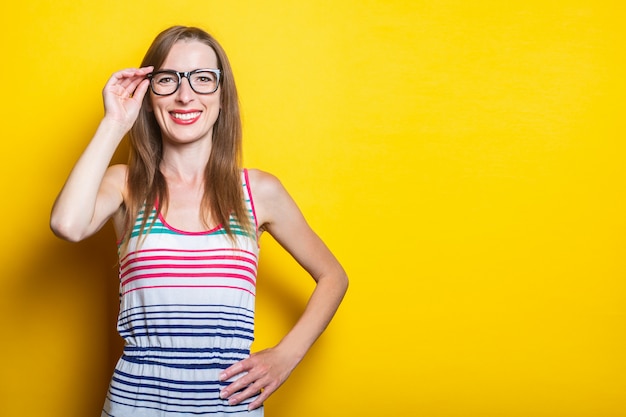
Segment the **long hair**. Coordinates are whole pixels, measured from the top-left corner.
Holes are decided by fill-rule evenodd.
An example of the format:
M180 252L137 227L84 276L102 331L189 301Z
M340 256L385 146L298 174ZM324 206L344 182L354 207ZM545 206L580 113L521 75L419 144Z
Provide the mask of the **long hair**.
M244 201L241 180L242 131L238 97L231 67L225 52L213 37L201 29L193 27L175 26L162 31L154 40L140 66L154 66L154 71L159 70L174 44L179 41L199 41L211 47L216 53L220 70L221 108L213 129L212 146L211 153L204 172L204 193L201 205L201 213L204 224L208 228L207 220L209 217L222 226L234 242L236 232L230 224L231 214L246 233L250 233L252 227ZM144 234L151 213L155 207L159 211L168 204L168 196L167 183L159 168L163 155L161 130L152 111L149 92L144 98L143 104L137 119L129 133L130 143L127 184L128 194L125 218L126 229L124 240L127 244L132 233L135 220L143 210L139 236ZM153 217L151 226L157 217Z

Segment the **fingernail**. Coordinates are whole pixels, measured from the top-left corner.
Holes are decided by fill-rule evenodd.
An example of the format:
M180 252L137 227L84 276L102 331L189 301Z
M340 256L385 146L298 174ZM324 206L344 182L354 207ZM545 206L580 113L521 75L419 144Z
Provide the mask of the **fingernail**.
M219 373L219 380L222 381L226 379L226 375L225 373L221 373L220 375Z

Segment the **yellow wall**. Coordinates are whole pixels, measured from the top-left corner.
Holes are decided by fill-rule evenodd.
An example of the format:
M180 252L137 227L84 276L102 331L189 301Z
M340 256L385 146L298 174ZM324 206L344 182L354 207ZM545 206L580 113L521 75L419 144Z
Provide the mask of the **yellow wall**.
M114 238L110 228L80 245L57 241L48 230L48 211L70 168L89 139L102 113L100 91L111 72L138 64L154 34L173 23L201 25L216 35L230 54L240 89L244 116L246 165L276 173L289 188L312 224L341 259L351 278L350 292L336 320L282 389L267 404L267 417L349 416L626 416L626 143L625 9L619 1L315 1L121 1L34 0L12 2L1 11L2 146L0 164L2 234L0 416L84 417L98 415L120 344L114 330L116 281ZM268 236L262 242L256 349L274 344L296 319L313 285Z

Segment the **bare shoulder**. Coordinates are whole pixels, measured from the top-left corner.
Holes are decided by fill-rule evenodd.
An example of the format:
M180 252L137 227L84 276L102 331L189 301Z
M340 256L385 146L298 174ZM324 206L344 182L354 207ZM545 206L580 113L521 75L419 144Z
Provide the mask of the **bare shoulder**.
M257 169L248 169L248 175L250 186L256 200L271 197L276 193L285 189L277 177L265 171Z
M274 175L264 171L256 169L249 169L248 174L249 183L259 225L262 230L268 230L275 224L289 215L293 215L294 211L298 211L297 206L279 179Z
M271 174L258 170L249 170L248 175L249 182L260 231L266 231L302 265L317 281L326 275L338 273L342 276L346 276L337 260L320 238L310 226L296 203L281 183L278 178Z

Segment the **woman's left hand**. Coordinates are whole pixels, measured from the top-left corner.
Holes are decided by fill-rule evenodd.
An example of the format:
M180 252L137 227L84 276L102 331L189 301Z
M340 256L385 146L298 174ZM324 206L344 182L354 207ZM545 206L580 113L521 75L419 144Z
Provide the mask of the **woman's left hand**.
M285 355L276 348L271 348L254 353L248 358L232 365L220 374L220 381L225 381L240 374L242 375L220 392L221 399L228 399L230 405L235 405L260 393L258 397L249 406L249 410L259 408L268 397L284 383L299 361L286 360L290 355Z

